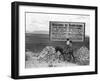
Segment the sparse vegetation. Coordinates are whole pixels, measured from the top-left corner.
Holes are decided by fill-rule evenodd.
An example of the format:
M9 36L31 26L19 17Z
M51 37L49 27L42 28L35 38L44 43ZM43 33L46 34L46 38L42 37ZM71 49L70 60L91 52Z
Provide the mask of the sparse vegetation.
M25 52L26 50L25 56L26 64L25 62L26 68L37 67L50 67L65 66L69 66L84 65L89 65L89 39L90 38L86 37L84 42L73 42L73 46L75 59L75 63L70 62L66 61L64 61L64 57L62 56L61 51L56 51L55 48L58 47L64 48L65 44L65 42L63 41L50 41L49 39L49 35L47 34L30 34L26 33L26 40L25 44L26 42L25 46L26 44L25 48L26 46Z

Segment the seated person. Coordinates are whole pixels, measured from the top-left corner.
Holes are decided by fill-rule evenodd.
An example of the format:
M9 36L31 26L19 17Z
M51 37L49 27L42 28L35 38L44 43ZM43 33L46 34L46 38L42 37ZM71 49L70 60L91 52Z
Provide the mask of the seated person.
M66 40L66 44L63 50L64 55L64 57L65 55L64 60L71 61L71 60L75 61L74 55L73 54L72 41L68 39Z

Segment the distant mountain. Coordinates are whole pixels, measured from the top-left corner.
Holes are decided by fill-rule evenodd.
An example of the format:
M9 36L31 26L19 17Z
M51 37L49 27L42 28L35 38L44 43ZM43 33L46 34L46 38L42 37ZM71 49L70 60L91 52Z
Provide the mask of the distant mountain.
M29 32L27 31L26 33L38 34L49 34L49 31L37 31Z

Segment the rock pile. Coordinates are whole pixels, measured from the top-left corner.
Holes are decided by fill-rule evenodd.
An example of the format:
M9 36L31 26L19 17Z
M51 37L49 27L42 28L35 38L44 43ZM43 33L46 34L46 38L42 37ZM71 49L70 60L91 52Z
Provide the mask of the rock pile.
M74 54L75 60L75 62L80 65L89 65L89 51L87 47L83 46L81 48L77 50L78 51Z
M39 58L39 62L45 62L49 64L53 63L58 60L59 55L57 54L54 47L52 46L46 46L40 53Z
M26 67L50 67L63 66L64 64L64 66L68 64L68 62L69 61L65 60L64 61L65 55L63 55L60 51L56 51L56 48L52 46L46 46L41 52L37 53L29 51L26 52L25 61L26 59ZM74 53L75 61L75 63L79 65L89 65L89 51L87 47L83 46L79 49L75 51L77 52ZM68 58L67 54L66 57ZM71 63L70 61L69 63Z

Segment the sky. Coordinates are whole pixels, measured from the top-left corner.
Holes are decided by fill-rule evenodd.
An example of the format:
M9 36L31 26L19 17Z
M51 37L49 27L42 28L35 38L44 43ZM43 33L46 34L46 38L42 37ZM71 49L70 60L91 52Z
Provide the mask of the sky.
M31 33L37 33L38 32L40 34L44 33L43 32L47 34L49 34L49 23L50 21L54 21L69 22L85 22L86 26L85 24L85 34L89 36L89 31L90 23L89 25L90 21L89 23L90 17L89 15L79 15L65 14L67 15L63 14L55 14L47 13L49 14L45 13L36 13L32 12L34 13L26 13L26 32Z

